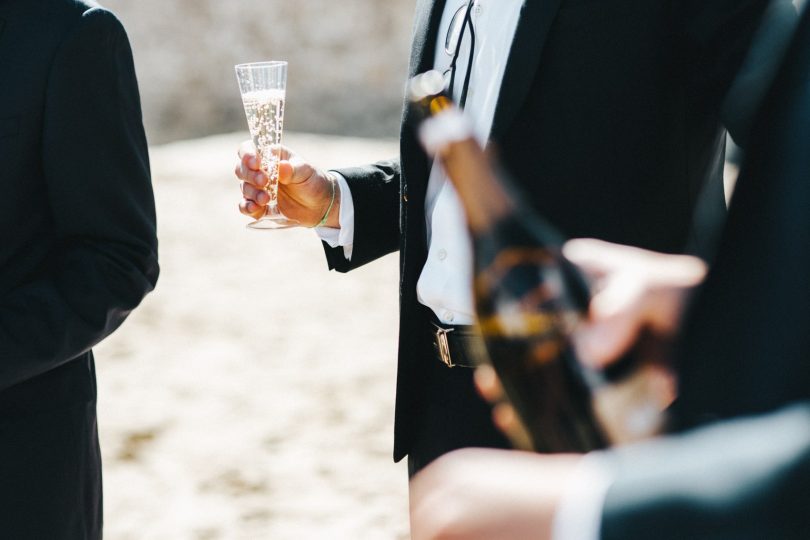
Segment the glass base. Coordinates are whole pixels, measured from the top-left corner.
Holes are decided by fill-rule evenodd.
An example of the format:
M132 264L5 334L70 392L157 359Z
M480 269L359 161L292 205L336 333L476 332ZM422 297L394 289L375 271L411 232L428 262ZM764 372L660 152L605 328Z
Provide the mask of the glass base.
M300 222L289 219L283 216L279 216L273 217L265 216L256 221L247 224L247 228L255 230L271 230L291 228L296 227L301 225Z

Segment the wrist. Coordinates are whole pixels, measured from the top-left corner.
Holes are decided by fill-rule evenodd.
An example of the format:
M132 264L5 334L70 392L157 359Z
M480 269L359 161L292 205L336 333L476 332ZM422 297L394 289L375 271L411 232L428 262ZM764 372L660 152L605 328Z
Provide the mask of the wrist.
M324 176L330 186L327 197L322 208L321 217L319 221L312 228L324 227L339 228L340 191L337 180L332 173L326 172Z
M338 180L335 175L330 172L327 175L332 185L332 189L334 190L334 200L331 209L326 217L326 223L322 226L339 229L341 227L340 222L341 198L342 192Z

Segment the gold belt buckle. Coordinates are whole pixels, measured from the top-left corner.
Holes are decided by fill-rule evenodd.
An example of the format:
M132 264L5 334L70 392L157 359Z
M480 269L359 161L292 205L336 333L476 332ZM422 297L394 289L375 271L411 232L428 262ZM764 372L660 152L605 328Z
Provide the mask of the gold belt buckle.
M449 343L447 336L448 333L453 331L453 329L445 329L438 326L436 332L437 343L438 343L440 359L450 368L457 366L453 362L450 354Z

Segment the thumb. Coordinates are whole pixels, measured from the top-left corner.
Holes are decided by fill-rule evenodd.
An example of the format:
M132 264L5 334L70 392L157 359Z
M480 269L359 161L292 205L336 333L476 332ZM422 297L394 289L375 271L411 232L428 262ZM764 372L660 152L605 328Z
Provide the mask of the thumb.
M288 184L292 183L295 172L295 168L289 161L283 160L285 161L279 161L278 166L278 182L281 184Z
M279 183L290 185L297 184L303 184L311 180L316 174L316 170L308 163L298 156L291 156L289 160L279 162Z

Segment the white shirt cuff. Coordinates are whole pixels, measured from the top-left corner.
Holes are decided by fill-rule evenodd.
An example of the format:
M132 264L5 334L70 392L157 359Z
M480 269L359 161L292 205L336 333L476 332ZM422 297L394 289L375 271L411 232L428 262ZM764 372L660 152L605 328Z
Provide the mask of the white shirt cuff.
M346 180L342 175L335 171L330 171L337 180L337 188L340 194L340 203L339 220L340 228L322 227L315 228L315 231L322 241L326 242L329 246L334 248L339 246L343 247L344 256L347 260L351 260L353 247L354 225L354 207L350 189Z
M576 468L566 487L554 516L552 526L552 540L599 540L602 521L602 512L607 493L614 479L612 469L607 463L607 458L599 453L590 453L583 458Z

